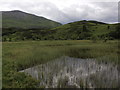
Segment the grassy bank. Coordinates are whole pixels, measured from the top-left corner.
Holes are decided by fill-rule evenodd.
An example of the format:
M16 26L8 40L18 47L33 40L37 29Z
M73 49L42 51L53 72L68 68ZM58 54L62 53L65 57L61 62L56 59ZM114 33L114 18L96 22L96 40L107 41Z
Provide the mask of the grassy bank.
M99 41L95 43L91 42L93 41L85 40L70 40L64 41L60 40L62 41L31 41L13 42L3 42L3 87L30 87L28 86L34 87L38 87L37 84L39 82L33 79L29 76L24 75L24 73L19 73L16 71L22 70L26 68L40 64L45 63L51 60L53 60L62 56L67 56L81 58L97 58L97 60L108 61L113 62L116 64L118 64L118 54L120 54L120 52L118 49L118 41L109 41L105 43L103 41ZM11 84L12 82L12 86Z

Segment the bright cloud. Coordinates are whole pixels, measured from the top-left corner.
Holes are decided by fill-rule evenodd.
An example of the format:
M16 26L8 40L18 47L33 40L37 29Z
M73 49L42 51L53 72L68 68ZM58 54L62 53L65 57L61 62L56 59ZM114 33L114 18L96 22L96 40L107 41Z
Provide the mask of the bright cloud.
M80 0L0 0L0 11L20 10L30 13L40 16L46 17L46 18L63 23L67 23L75 21L84 20L96 20L106 22L117 22L118 20L118 0L84 0L86 1Z

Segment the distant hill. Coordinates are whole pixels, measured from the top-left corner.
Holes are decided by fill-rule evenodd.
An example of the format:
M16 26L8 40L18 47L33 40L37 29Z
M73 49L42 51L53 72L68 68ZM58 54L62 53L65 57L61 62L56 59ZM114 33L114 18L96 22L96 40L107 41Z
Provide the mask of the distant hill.
M54 36L54 39L77 39L81 40L85 39L89 39L93 37L96 37L102 39L106 37L107 36L109 36L109 33L116 30L116 26L117 28L118 24L108 24L103 22L95 21L90 21L82 20L84 21L79 21L66 24L55 28L51 29L51 32L55 32L48 38L53 38Z
M105 40L106 38L109 39L116 39L120 38L119 36L120 32L120 27L117 26L120 26L116 23L117 24L108 24L103 22L95 21L90 21L82 20L84 21L79 21L70 23L63 25L50 29L45 30L35 29L37 30L31 29L24 29L18 28L20 29L13 28L5 29L3 33L3 41L11 41L28 40L85 40L96 39Z
M31 14L23 12L18 10L13 10L15 11L2 11L2 18L3 22L2 20L3 28L22 28L26 29L31 28L39 28L40 30L40 28L44 29L48 29L56 27L62 25L60 23L47 19L43 17L41 17Z

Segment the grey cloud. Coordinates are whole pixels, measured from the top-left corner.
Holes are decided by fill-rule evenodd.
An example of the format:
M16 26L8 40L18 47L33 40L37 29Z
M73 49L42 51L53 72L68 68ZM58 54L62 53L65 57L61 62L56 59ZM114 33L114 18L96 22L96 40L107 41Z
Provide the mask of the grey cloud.
M74 8L79 8L83 11L79 12L76 12L76 11L69 8L67 13L71 16L71 19L72 17L75 21L78 20L89 19L89 20L93 19L91 20L98 20L106 22L117 22L118 20L118 15L117 17L118 13L118 10L117 3L111 2L113 3L105 2L107 3L101 2L103 3L93 3L87 5L79 6L75 5L71 7ZM93 7L91 7L91 4L92 4Z
M67 7L58 7L57 4L51 2L46 0L47 1L42 1L38 2L40 1L34 2L36 1L32 2L34 1L28 2L30 1L22 2L13 2L9 3L11 2L6 3L6 2L1 3L1 6L5 8L5 9L9 9L10 8L12 10L17 9L34 14L36 15L45 17L49 19L63 23L63 24L75 21L83 20L87 19L85 20L95 20L107 22L117 22L118 20L118 3L116 2L88 2L81 4L83 3L78 3L70 5L67 6L67 3L66 6ZM72 1L75 2L75 1L76 0Z
M72 19L69 15L65 13L61 10L54 4L49 2L43 2L39 4L38 3L38 7L35 6L35 7L28 8L27 10L31 12L33 12L37 15L42 16L44 16L50 19L60 22L65 23L71 21Z

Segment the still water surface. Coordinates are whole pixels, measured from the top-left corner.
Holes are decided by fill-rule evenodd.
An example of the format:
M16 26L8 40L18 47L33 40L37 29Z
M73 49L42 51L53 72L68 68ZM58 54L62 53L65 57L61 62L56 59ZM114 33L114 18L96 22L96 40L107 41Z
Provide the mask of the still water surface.
M109 88L114 87L118 87L118 66L110 63L102 62L98 62L97 60L89 59L85 59L66 57L68 56L64 57L62 57L58 59L51 61L45 64L40 65L33 67L20 71L21 72L25 72L25 73L30 75L34 78L38 80L40 80L40 86L43 86L47 88L52 88L71 87L77 88L86 87L90 88L95 87L93 88L102 87L106 88L105 87Z

